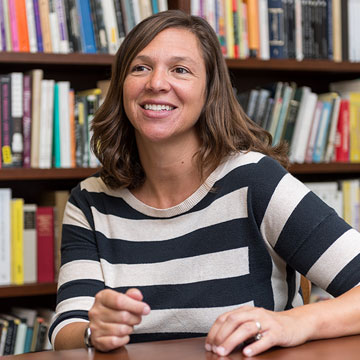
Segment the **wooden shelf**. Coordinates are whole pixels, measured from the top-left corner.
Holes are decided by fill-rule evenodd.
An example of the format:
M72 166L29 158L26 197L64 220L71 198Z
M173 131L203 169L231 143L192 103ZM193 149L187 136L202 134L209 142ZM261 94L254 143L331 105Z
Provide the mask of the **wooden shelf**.
M292 59L281 59L261 60L253 58L249 59L242 60L236 59L227 59L226 62L230 69L249 70L264 70L269 71L273 70L279 71L312 72L345 73L360 73L360 63L343 62L339 63L328 60L307 60L299 61Z
M360 163L341 163L334 163L304 164L292 164L289 169L290 172L295 175L311 174L315 175L324 174L348 174L352 173L356 174L360 177Z
M57 283L36 283L34 284L17 285L5 286L0 286L0 298L19 297L28 296L51 295L55 295L57 290Z
M55 180L64 179L80 179L85 178L92 175L98 171L98 168L82 168L60 169L34 169L14 168L10 168L4 169L0 169L0 181L5 180L17 180L21 181L26 180L46 180L57 179Z
M77 53L65 54L43 53L35 53L13 52L0 52L0 64L22 64L47 65L76 66L82 66L86 65L107 67L111 66L114 60L114 56L109 54L91 54Z

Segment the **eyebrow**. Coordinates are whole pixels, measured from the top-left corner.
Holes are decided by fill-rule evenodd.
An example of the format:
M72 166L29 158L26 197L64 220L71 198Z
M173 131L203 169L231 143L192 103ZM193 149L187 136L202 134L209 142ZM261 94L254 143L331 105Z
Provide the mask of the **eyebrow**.
M197 65L198 63L191 58L186 56L174 56L170 58L171 61L176 62L187 62L193 65ZM133 61L139 60L142 61L151 61L151 57L150 57L146 55L139 55L135 57Z

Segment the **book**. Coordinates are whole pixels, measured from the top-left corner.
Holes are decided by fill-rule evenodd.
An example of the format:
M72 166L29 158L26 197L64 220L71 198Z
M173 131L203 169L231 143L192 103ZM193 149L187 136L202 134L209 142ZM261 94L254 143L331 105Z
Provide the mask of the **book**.
M341 60L344 61L349 61L349 23L348 0L341 0Z
M8 321L7 320L0 317L1 336L0 341L0 356L4 355L5 350L5 346L7 337L7 333L9 325Z
M41 29L42 38L43 50L46 53L51 53L52 51L52 42L51 35L50 20L49 16L50 12L49 4L49 0L38 0L39 8L39 13Z
M3 355L9 355L14 354L17 330L20 323L20 321L18 318L11 315L2 313L1 315L0 313L0 318L7 322L7 330L4 348Z
M295 56L296 60L301 61L302 61L304 57L303 47L302 32L303 34L302 23L302 7L301 0L294 0L294 8L295 14L294 12L295 20Z
M19 72L14 72L10 74L11 80L11 143L12 165L16 167L21 167L23 163L23 125L22 127L23 119L23 73Z
M19 46L19 51L24 52L29 52L30 50L29 36L28 29L27 19L26 6L25 0L15 0L16 21L17 25L18 42Z
M9 188L0 188L0 285L9 285L11 282L11 261L10 263L11 255L11 231L10 222L11 206L12 190Z
M31 156L30 163L32 168L39 168L39 148L40 138L39 140L40 132L40 119L41 97L41 82L43 78L43 69L35 69L30 71L31 80L32 86L31 94L32 98L31 107Z
M313 161L313 157L317 136L320 122L322 110L323 110L323 102L319 100L318 99L315 109L312 120L306 148L305 161L307 163L312 163Z
M249 53L250 57L259 57L260 46L259 25L259 13L258 0L243 0L247 5L248 35L248 39Z
M342 60L342 31L341 6L341 0L332 0L332 26L333 48L333 60L336 62L341 62Z
M9 19L11 35L11 42L12 46L11 47L13 51L18 52L20 51L19 39L18 34L18 30L16 14L16 5L15 0L8 0Z
M65 54L70 52L69 39L68 33L66 16L65 9L65 5L64 0L55 0L54 4L55 6L55 12L57 16L58 27L59 39L59 49L60 53L65 53Z
M168 5L167 0L158 0L159 13L160 12L169 10L168 9Z
M15 285L22 285L24 282L24 264L23 237L24 221L23 212L24 200L20 198L15 198L11 200L11 283Z
M116 13L115 10L114 3L111 1L102 0L98 0L99 4L102 8L103 12L103 17L107 20L103 23L105 24L106 35L108 47L109 54L115 54L124 38L125 34L121 35L121 39L119 38L119 34L118 23L122 21L121 17L120 3ZM116 19L116 15L118 16L118 20Z
M349 102L350 124L350 162L360 162L360 136L359 138L360 130L360 92L351 92L349 96Z
M335 161L340 162L349 162L350 142L350 122L349 99L341 99L340 104L337 125L335 140Z
M114 0L114 2L115 16L118 30L119 44L121 44L125 37L125 28L123 16L123 12L121 2L121 0ZM102 1L104 0L100 0Z
M37 280L39 283L50 282L54 282L54 208L50 206L38 206L36 213L36 221L37 243Z
M282 0L268 0L269 25L269 34L270 58L284 58L284 12L283 7Z
M102 53L108 53L108 40L107 36L105 23L104 18L104 14L102 5L101 0L90 0L91 16L94 27L94 33L97 52ZM113 10L112 16L115 17L115 13ZM109 3L113 3L110 0Z
M82 52L87 53L96 53L96 46L95 39L94 30L91 17L91 13L90 4L89 0L76 0L76 6L79 19L80 27L80 36L82 47Z
M69 52L81 52L82 50L80 31L80 26L79 22L77 9L76 4L76 0L64 0L64 5L66 17L68 33L69 41Z
M13 162L12 158L11 143L12 130L11 113L11 79L10 75L0 75L1 97L1 137L2 167L11 167Z
M259 0L258 6L259 8L259 50L260 48L259 58L263 60L268 60L270 59L270 55L269 32L269 27L268 4L268 0Z
M51 40L52 52L55 53L60 53L60 40L59 23L58 18L55 7L55 0L48 0L49 2L49 16L50 30Z
M39 6L39 0L33 0L34 15L35 27L36 35L37 47L37 51L39 52L43 52L44 50L43 45L43 41L41 25L40 13Z
M9 4L7 0L2 0L3 18L3 23L1 31L2 31L3 46L3 50L9 51L13 50L12 49L11 30L10 23Z
M23 248L24 270L24 283L37 283L37 246L36 223L36 212L37 204L24 204L23 208L24 212L24 219L23 242Z
M141 20L142 20L152 15L153 13L153 9L152 5L151 0L139 0L139 5ZM158 5L157 12L162 11L160 10L159 9L159 5L157 0L156 3L157 7Z
M31 78L29 74L25 74L23 77L23 117L22 121L23 141L23 159L22 166L25 168L30 168L31 164Z
M61 152L60 148L61 144L60 133L60 119L59 96L59 86L56 82L54 85L54 106L53 129L53 135L52 158L52 163L53 167L58 168L62 167L61 166Z
M13 354L15 355L24 353L24 349L25 345L27 330L27 325L25 320L18 317L19 322L17 328L16 336L15 341L14 350Z
M30 52L34 53L38 51L37 39L36 28L35 20L34 5L33 0L25 0L26 9L27 27L28 31L29 47Z
M226 47L227 51L226 56L228 58L234 58L235 54L234 55L235 42L234 33L233 29L234 29L233 17L232 6L232 2L230 1L226 1L225 4L225 16L226 32L225 30L226 36Z
M135 23L135 19L133 11L132 1L126 0L121 0L121 6L123 18L125 33L128 34L136 24Z

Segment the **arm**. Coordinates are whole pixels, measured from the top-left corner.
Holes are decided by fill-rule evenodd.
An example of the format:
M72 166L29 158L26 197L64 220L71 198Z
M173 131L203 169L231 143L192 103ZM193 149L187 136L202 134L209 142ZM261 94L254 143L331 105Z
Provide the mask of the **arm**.
M239 344L256 335L259 331L256 322L261 324L261 339L244 347L243 351L246 356L254 356L276 345L286 347L298 345L310 340L360 334L360 285L336 298L321 302L298 307L287 311L279 312L274 312L259 308L243 307L220 316L213 325L206 340L206 348L213 351L222 356L226 356Z
M96 295L94 304L89 311L89 323L85 322L73 322L63 327L56 336L55 345L56 350L70 349L75 348L84 347L84 333L87 326L89 326L92 332L91 339L92 345L99 350L104 351L109 351L122 346L129 342L129 336L133 331L134 326L141 322L142 316L150 313L150 308L146 303L142 302L142 295L140 291L136 289L129 289L124 295L113 290L108 289L100 292Z

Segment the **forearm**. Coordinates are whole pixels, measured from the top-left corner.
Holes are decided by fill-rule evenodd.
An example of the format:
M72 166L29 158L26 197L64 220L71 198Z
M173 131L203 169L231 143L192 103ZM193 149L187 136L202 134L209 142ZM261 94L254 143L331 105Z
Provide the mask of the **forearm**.
M85 347L84 336L85 330L88 324L87 322L75 322L67 325L62 328L58 333L56 337L54 346L55 350L61 350L79 348Z
M356 334L360 334L360 286L359 286L351 290L336 298L307 305L289 310L289 314L299 320L303 325L303 329L307 334L307 339L312 340L326 338L331 338Z

